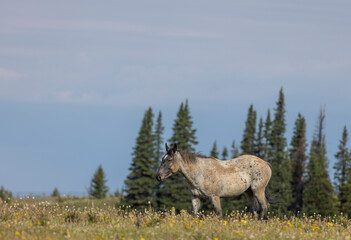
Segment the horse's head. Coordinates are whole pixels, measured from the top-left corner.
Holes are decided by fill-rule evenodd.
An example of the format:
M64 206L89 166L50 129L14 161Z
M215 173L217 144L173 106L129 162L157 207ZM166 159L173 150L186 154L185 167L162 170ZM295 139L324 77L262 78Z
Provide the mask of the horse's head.
M177 145L175 144L174 143L173 148L169 148L166 142L165 146L166 150L166 154L163 156L156 178L159 181L163 181L174 173L176 173L179 169L179 162L180 154L178 150L177 152Z

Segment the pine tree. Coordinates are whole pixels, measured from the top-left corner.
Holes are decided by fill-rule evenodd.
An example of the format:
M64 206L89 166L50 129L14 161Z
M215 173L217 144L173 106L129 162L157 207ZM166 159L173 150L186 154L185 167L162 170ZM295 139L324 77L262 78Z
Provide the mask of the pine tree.
M348 137L348 131L345 125L342 134L342 139L341 139L338 147L339 151L334 155L337 160L334 166L335 171L334 176L337 191L338 195L339 205L339 211L347 214L351 216L351 187L350 182L351 184L351 156L350 151L347 147Z
M274 118L272 124L270 140L270 147L271 155L269 155L267 160L271 163L272 169L272 176L270 182L270 188L272 193L278 200L282 204L273 206L272 210L278 210L279 212L286 213L289 206L290 206L292 198L291 187L291 180L292 176L291 171L291 163L288 158L286 138L285 137L285 131L286 127L285 118L285 102L284 98L283 89L281 88L279 93L279 97L276 106Z
M227 159L228 155L228 151L226 147L224 147L222 153L222 159L225 160Z
M157 169L160 164L162 156L164 155L164 145L163 141L164 141L162 136L164 131L164 127L162 123L162 115L161 110L158 115L154 132L155 148L155 158L154 160L156 169L155 167L154 171L156 176ZM159 192L161 188L163 185L163 183L158 183L160 184L156 184L155 189L155 194L156 198L160 194ZM155 199L155 208L159 208L157 199L156 201Z
M262 117L260 117L258 128L257 137L256 135L255 142L254 155L258 157L263 158L264 150L264 143L263 141L264 137L263 128L264 126Z
M59 190L55 187L51 195L53 197L60 197L60 195Z
M91 181L89 190L88 191L89 195L95 198L102 198L106 197L106 195L109 189L108 188L106 185L106 181L107 183L106 177L101 165L100 164L94 175Z
M271 145L272 139L271 141L272 133L271 135L272 127L272 123L271 118L270 109L268 109L266 119L264 125L264 134L263 132L264 137L263 154L262 152L263 158L263 159L268 160L272 154Z
M159 166L161 159L164 153L163 145L164 147L164 145L162 136L164 131L164 127L162 123L162 114L163 113L159 112L156 123L154 132L155 148L155 163L156 167L155 171L157 171L157 167Z
M211 153L210 151L210 156L218 159L219 157L219 152L217 150L217 145L216 141L215 141L212 148Z
M145 112L142 122L142 125L139 132L134 149L132 163L131 162L130 173L125 181L125 192L126 194L123 200L124 204L133 206L134 208L141 209L147 207L149 203L153 206L156 206L155 194L157 182L155 179L157 164L155 160L155 139L153 131L153 115L151 107Z
M295 122L295 126L293 135L291 141L290 155L290 159L292 163L292 193L293 199L292 204L290 208L294 213L295 215L302 210L303 201L304 179L306 160L307 160L306 151L307 144L306 143L306 127L305 118L299 113L297 118Z
M305 185L305 189L303 199L303 209L306 214L311 215L315 213L320 214L323 216L329 216L335 213L335 208L334 201L335 203L333 188L329 176L327 169L328 169L328 161L326 155L325 137L324 130L325 110L321 108L318 120L317 128L312 141L310 149L309 161L307 167L307 177Z
M190 211L191 209L191 194L189 189L188 184L183 176L178 172L167 179L162 187L159 192L158 196L159 206L162 208L166 207L167 208L175 207L178 211L184 209ZM195 134L197 129L193 128L193 123L188 104L188 100L184 103L181 103L177 116L173 126L173 135L168 141L171 143L176 143L179 150L184 150L195 151L194 147L197 143Z
M0 202L5 201L9 203L10 202L12 197L13 197L13 195L11 191L7 190L1 185L0 190Z
M256 112L254 109L252 103L249 108L246 122L243 137L243 139L241 143L242 154L254 154L255 152L255 142L256 122Z
M231 146L231 155L232 153L231 157L234 158L239 157L240 153L239 155L239 150L235 142L235 140L234 140Z

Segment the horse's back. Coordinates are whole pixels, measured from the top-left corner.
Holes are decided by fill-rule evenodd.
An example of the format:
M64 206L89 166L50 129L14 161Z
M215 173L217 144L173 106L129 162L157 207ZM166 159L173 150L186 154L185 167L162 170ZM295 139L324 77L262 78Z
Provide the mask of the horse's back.
M229 161L225 164L230 165L235 165L237 170L238 171L243 172L247 172L250 177L251 177L251 181L259 181L268 182L271 176L271 168L269 163L262 159L256 156L252 155L242 155L238 157L233 159L227 160L225 161Z

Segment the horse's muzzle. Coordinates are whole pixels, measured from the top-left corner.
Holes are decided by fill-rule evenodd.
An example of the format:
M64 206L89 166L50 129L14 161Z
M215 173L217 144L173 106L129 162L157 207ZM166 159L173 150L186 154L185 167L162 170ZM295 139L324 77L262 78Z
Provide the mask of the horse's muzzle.
M163 179L159 174L156 176L156 180L160 182L164 180Z

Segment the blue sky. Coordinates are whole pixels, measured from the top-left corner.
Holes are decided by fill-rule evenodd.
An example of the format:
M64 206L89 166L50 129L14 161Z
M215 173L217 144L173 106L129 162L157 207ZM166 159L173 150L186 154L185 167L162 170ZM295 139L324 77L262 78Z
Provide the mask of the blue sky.
M327 147L331 170L344 124L351 130L351 93L351 2L345 1L205 1L194 1L73 1L49 1L3 2L0 9L0 171L0 184L15 192L51 192L55 186L64 193L84 193L97 166L101 163L106 172L111 191L121 188L131 162L131 156L144 111L151 105L155 113L162 111L166 128L164 139L170 138L172 125L181 102L188 98L199 142L197 150L208 155L215 139L221 149L225 146L229 147L234 139L240 143L248 107L253 104L259 115L265 117L268 108L274 109L279 90L283 86L286 99L287 139L289 143L297 113L301 112L307 119L307 133L310 141L314 130L320 105L326 105L326 127Z

